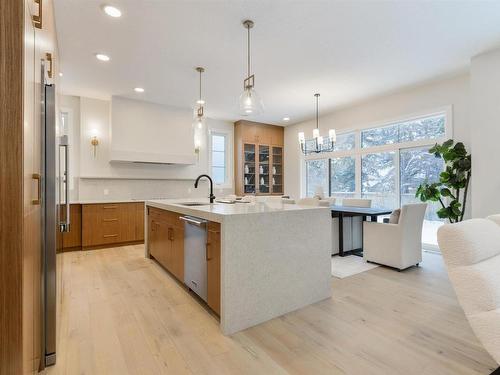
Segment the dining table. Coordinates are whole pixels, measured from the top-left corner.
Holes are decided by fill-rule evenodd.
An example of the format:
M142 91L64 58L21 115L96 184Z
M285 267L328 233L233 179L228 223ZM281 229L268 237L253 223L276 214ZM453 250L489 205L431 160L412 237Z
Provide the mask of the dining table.
M363 256L363 248L361 248L344 251L343 221L344 217L352 217L361 216L363 221L366 221L368 217L372 221L377 221L378 216L388 215L392 213L392 209L384 208L360 207L348 206L330 205L332 218L338 218L339 234L339 256L343 257L349 255Z

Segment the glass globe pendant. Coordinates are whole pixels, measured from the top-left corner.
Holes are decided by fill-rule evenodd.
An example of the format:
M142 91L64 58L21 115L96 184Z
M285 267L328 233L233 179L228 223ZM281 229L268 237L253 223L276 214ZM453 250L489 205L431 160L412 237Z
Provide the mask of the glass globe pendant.
M240 112L244 115L249 115L261 113L263 109L263 104L260 95L256 92L252 86L250 86L245 88L243 92L240 96Z
M244 92L240 95L239 100L240 113L244 116L254 115L263 112L264 108L262 100L260 96L255 90L255 76L251 73L250 64L251 60L250 55L250 29L254 27L254 22L250 20L243 21L243 25L247 30L247 77L244 81Z

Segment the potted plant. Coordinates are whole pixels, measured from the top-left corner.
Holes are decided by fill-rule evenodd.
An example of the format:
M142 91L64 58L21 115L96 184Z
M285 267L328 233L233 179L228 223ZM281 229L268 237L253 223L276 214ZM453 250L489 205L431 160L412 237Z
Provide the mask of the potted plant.
M435 157L444 159L445 169L440 175L439 182L430 183L425 182L419 186L416 192L416 197L423 202L431 201L440 203L441 207L437 212L438 217L449 220L450 223L455 223L463 220L466 206L468 189L471 177L471 155L467 152L463 143L459 142L455 143L451 138L441 145L437 144L428 151L436 156Z

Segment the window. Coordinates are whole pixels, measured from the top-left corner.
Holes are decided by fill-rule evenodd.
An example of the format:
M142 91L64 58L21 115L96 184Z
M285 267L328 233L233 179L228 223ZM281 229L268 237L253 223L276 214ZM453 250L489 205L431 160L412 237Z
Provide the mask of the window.
M316 160L308 160L306 163L306 183L307 197L313 197L319 189L322 189L324 195L328 195L328 159L320 159Z
M345 157L339 157L330 159L331 168L330 183L330 196L338 198L353 198L355 195L355 158L351 156L347 156Z
M363 155L362 159L361 186L362 198L372 199L372 207L384 207L393 209L399 206L398 201L396 185L396 174L395 151L390 152L376 153Z
M398 125L392 125L390 126L380 127L366 130L361 132L361 143L363 148L393 144L398 142Z
M339 151L352 150L355 148L355 140L356 136L355 132L351 132L347 133L337 135L337 140L334 147L335 151Z
M361 133L361 142L363 148L415 141L424 140L430 140L443 137L445 136L445 114L437 115L414 119L386 126L363 130Z
M400 151L400 195L401 205L412 203L420 203L419 199L415 197L415 193L419 185L426 181L431 183L439 181L439 174L444 170L444 161L428 153L428 147L420 147L418 148L404 149ZM428 202L428 206L424 220L422 235L422 243L437 246L436 237L437 229L444 223L437 215L437 210L441 207L438 202Z
M381 126L338 134L334 151L322 159L312 159L324 154L306 157L305 184L307 197L313 196L319 187L325 194L337 198L341 202L342 198L360 197L372 200L372 206L394 209L405 204L420 202L415 196L416 190L422 182L436 182L444 167L444 162L427 152L436 142L443 142L446 138L447 110L428 115L385 124ZM437 248L436 232L442 221L437 216L436 212L440 207L438 203L428 203L423 230L422 241L426 247Z
M213 180L216 185L224 185L227 181L227 142L227 138L226 134L216 133L212 133L211 138L211 162L212 176Z

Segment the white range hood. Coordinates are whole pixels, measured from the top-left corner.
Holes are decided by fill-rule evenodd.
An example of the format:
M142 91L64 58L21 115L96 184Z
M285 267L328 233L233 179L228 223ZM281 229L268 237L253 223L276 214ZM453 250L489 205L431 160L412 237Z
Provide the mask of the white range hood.
M178 155L167 153L152 153L138 152L114 150L111 150L111 155L110 162L133 163L159 164L174 165L191 165L195 164L197 160L197 156L193 153L192 155Z
M197 163L197 156L194 151L194 139L192 125L192 111L141 101L118 97L113 97L111 105L111 139L110 162L129 163L139 163L177 165L192 165Z

